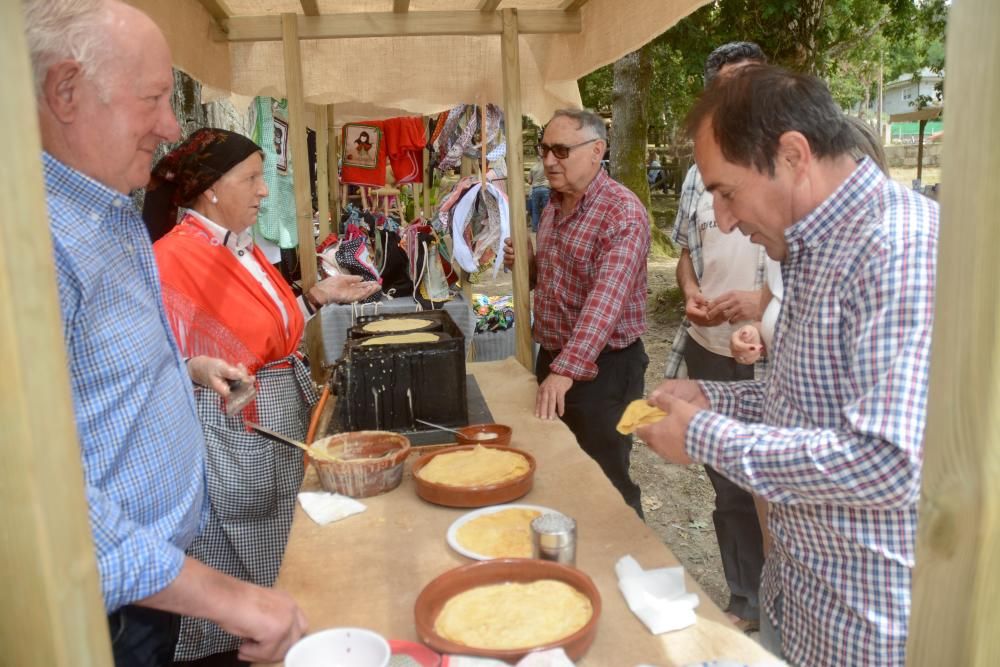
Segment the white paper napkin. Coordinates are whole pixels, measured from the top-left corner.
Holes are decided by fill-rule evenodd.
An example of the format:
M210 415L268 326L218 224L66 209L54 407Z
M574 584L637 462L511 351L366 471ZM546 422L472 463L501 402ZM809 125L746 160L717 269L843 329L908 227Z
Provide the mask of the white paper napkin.
M323 491L315 492L304 492L298 493L298 499L305 512L319 525L324 525L367 510L366 506L357 500L338 494Z
M616 563L615 570L618 577L619 587L629 607L654 635L685 628L694 624L696 617L693 610L699 603L698 595L686 592L683 567L662 568L651 570L643 570L632 556L626 555Z

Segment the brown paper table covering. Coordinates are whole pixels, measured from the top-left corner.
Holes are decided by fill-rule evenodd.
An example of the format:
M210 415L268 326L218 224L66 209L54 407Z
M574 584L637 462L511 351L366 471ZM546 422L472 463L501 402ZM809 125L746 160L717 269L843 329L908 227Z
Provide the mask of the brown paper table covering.
M497 422L513 426L512 446L531 452L539 462L533 490L517 501L551 507L575 518L578 525L577 566L594 580L604 602L596 639L579 666L629 667L644 663L666 667L726 658L749 664L775 658L735 628L688 575L687 587L701 597L695 626L654 637L630 611L618 589L613 566L622 555L632 554L644 569L679 565L677 559L654 533L629 509L599 468L577 445L573 436L561 421L546 422L533 417L536 379L513 359L469 365ZM433 506L416 497L409 461L400 487L382 496L362 500L368 510L325 526L317 526L298 505L276 587L292 594L309 619L310 631L344 626L369 628L390 639L418 641L412 612L417 595L428 582L447 570L471 562L448 547L445 537L449 524L469 510ZM303 483L303 490L319 489L315 473L310 467Z

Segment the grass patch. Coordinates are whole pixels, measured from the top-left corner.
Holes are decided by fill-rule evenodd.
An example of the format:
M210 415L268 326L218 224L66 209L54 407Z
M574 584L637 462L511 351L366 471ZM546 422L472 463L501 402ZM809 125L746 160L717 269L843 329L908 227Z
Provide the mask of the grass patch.
M672 286L661 290L650 296L647 310L650 318L659 325L676 326L683 320L685 303L682 290L677 286Z

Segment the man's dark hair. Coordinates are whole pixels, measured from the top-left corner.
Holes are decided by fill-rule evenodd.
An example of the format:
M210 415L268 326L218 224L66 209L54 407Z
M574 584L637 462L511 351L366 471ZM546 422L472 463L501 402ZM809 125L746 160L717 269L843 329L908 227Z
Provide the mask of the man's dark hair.
M774 176L776 155L780 138L786 132L797 131L806 137L813 154L819 158L839 156L852 150L856 143L855 136L842 111L833 99L825 83L818 78L774 66L750 64L725 77L721 77L702 94L686 118L685 125L688 134L692 139L705 122L710 123L714 137L727 161Z
M742 41L738 42L731 42L718 47L711 52L706 60L704 68L704 80L706 88L711 84L725 65L747 61L763 64L767 64L767 58L760 46L753 42Z

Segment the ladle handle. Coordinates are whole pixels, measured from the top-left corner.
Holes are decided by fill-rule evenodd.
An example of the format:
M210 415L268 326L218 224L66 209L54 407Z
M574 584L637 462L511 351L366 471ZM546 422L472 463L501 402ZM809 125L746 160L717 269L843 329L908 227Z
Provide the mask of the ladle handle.
M310 451L310 447L304 444L273 431L250 421L246 420L245 424L252 429L271 439L287 444L292 445L308 452Z

